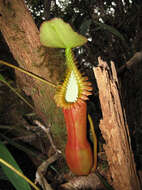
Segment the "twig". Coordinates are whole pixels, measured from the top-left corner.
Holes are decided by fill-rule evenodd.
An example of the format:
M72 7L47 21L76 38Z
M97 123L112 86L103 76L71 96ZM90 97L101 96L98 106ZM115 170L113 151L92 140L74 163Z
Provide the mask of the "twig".
M42 187L45 190L52 190L51 186L49 185L47 181L44 177L44 173L45 173L49 165L59 158L59 157L61 153L61 151L57 149L54 143L50 133L50 127L47 128L47 127L43 125L40 121L36 120L34 120L34 123L46 133L51 145L55 152L55 154L42 163L38 168L36 174L36 178L35 183L39 183Z
M59 154L55 153L55 154L42 163L38 168L36 173L36 177L35 184L39 183L42 187L44 190L53 190L49 183L47 181L44 176L44 174L46 171L49 165L55 161L59 158Z
M21 68L11 64L4 61L0 60L0 64L3 64L7 66L17 70L28 75L29 76L33 77L33 78L45 83L45 84L49 84L48 85L53 87L56 88L57 86L51 82L45 79L40 76L37 75L25 70L26 69Z
M129 59L126 63L127 64L122 65L118 70L118 74L120 75L121 74L126 70L124 69L130 69L132 66L133 65L141 62L142 60L142 51L138 52L136 52L133 57Z
M43 123L42 125L40 121L36 120L33 122L39 127L46 133L51 145L55 152L61 154L62 152L56 148L56 147L51 136L50 132L50 128L48 126L48 128L43 125Z
M18 137L13 138L13 141L17 141L20 140L24 142L30 143L36 139L38 134L39 136L40 134L40 132L37 133L39 134L36 133L28 135L26 135Z

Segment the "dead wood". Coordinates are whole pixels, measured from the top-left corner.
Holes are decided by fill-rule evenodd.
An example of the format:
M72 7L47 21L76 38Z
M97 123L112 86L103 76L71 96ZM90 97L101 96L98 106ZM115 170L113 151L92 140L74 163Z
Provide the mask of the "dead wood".
M60 186L62 190L79 190L83 189L86 190L84 189L97 190L105 190L105 188L101 182L99 178L95 173L92 173L87 176L74 177L68 182Z
M112 183L115 190L140 190L140 186L136 171L133 154L131 146L131 141L128 127L126 119L124 110L122 106L121 100L118 80L114 64L115 63L111 62L111 68L108 67L107 63L98 58L99 63L98 67L94 67L94 72L96 79L99 91L99 96L103 119L100 122L100 128L104 139L106 143L104 146L109 166L113 181Z

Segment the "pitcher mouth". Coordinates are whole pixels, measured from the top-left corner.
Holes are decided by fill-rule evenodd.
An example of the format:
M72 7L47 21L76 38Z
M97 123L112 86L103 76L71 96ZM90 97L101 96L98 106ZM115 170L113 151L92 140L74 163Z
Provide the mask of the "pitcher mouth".
M73 106L78 105L82 102L86 100L88 100L88 96L92 94L92 87L90 82L89 82L87 77L82 76L80 72L77 68L76 63L74 59L73 54L71 51L71 49L67 49L67 53L66 51L67 57L67 61L66 59L68 70L67 68L67 73L64 80L63 84L59 85L57 88L57 90L54 98L57 105L57 106L62 108L69 109Z

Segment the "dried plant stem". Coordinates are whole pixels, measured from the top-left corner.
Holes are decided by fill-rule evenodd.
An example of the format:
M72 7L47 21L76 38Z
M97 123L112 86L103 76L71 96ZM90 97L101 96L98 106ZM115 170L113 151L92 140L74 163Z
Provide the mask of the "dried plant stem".
M0 60L0 63L12 68L17 70L30 76L33 78L34 78L46 84L48 84L48 85L53 87L56 88L56 85L49 81L48 81L37 75L25 70L26 69L21 68L11 64L4 61Z
M51 144L51 145L55 152L61 154L61 151L57 149L54 143L50 133L50 129L48 126L48 128L43 125L40 121L36 120L33 122L39 127L46 133L49 140Z

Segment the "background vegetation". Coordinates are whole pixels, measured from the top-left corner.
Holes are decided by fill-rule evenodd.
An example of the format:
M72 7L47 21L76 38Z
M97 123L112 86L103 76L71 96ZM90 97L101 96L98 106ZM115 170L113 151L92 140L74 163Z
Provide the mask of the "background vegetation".
M141 0L115 0L111 1L93 0L36 0L25 0L26 4L34 19L39 29L41 23L45 20L50 20L51 18L58 17L71 24L75 31L80 33L88 38L88 43L83 47L74 49L75 54L81 71L86 73L91 81L93 81L94 89L94 93L89 102L89 109L97 114L97 121L101 118L97 94L97 88L92 71L92 67L97 65L97 59L100 55L106 61L114 60L117 70L123 65L137 52L141 52L142 40L142 4ZM142 152L140 147L142 143L141 141L142 125L142 98L141 94L142 90L142 68L140 64L138 64L130 70L126 70L120 77L122 88L122 93L123 101L126 111L128 122L132 137L132 144L138 169L141 169L142 163ZM31 124L31 116L25 114L30 112L28 107L20 100L13 97L13 93L0 82L0 124L1 132L10 138L21 137L22 134L29 136L32 134L26 131L28 130L21 130L21 128L12 128L7 127L8 130L3 129L3 126L10 126L15 125L20 127L22 121L23 126L23 117L25 123L25 117L27 122ZM0 34L0 59L9 62L13 64L17 64L12 56L6 43L1 33ZM4 66L0 65L0 72L11 85L21 93L20 89L16 85L14 71ZM33 145L35 142L30 139L26 140L21 138L24 143L24 147L34 146ZM38 151L41 151L44 160L46 149L42 152L43 142ZM42 136L38 136L38 142L40 142L44 135L41 132ZM61 166L64 166L64 159L59 160ZM54 174L52 169L49 178L50 181ZM30 101L31 101L30 97L25 97ZM32 152L37 151L32 148ZM24 97L26 95L22 92ZM32 116L33 119L36 116Z

